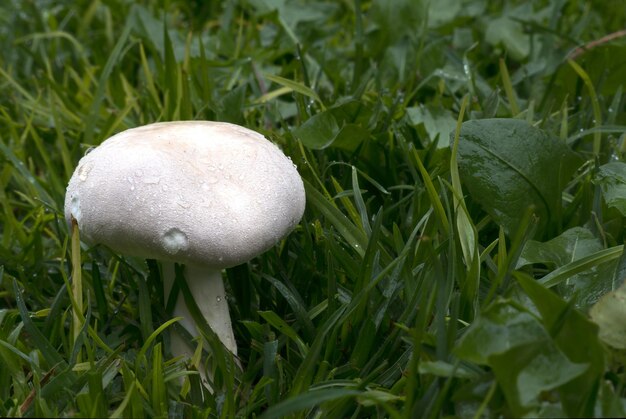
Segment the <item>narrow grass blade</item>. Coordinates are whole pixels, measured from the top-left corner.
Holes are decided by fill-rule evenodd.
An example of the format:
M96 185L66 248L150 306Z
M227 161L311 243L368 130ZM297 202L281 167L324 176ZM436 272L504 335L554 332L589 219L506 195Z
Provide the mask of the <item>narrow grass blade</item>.
M355 226L335 207L328 202L321 193L316 190L311 184L304 180L305 189L308 201L312 205L325 216L328 220L338 231L350 246L352 246L359 255L363 256L367 242L367 236Z
M315 332L313 323L310 318L303 300L296 290L289 287L282 282L271 276L263 273L262 277L272 284L272 285L285 299L293 311L298 321L304 328L308 335L313 336Z
M271 407L260 417L266 419L282 417L286 417L298 412L318 406L323 403L348 397L354 397L359 395L363 392L355 389L343 388L330 388L332 389L313 390L306 392L294 397L287 399L280 403Z
M568 63L581 78L588 90L591 100L594 118L594 125L597 130L594 134L593 151L595 156L599 156L601 145L601 138L602 132L599 128L602 124L602 115L600 109L599 101L593 84L589 76L579 64L571 59L568 59Z
M67 363L50 343L47 339L32 322L24 301L23 296L19 288L17 281L14 278L13 283L13 288L14 290L16 303L21 316L25 331L34 342L36 347L40 350L44 358L50 366L54 366L58 365L62 368L67 367Z
M79 334L82 328L83 314L83 301L82 278L80 243L79 231L77 221L72 217L71 234L71 247L72 269L72 288L73 302L75 302L72 307L73 313L72 317L73 339L73 343L76 343ZM80 362L80 355L78 355L77 362Z
M306 355L309 349L302 339L300 337L293 328L292 328L282 319L275 313L272 311L259 311L258 314L277 330L286 336L294 342L298 348L300 354L303 358L307 356Z
M625 245L621 245L602 250L574 261L555 270L549 274L538 280L538 282L548 288L552 287L572 276L578 273L583 272L596 266L619 258L623 251Z
M417 166L422 178L425 188L439 220L440 224L444 231L444 234L447 236L449 232L450 226L447 215L437 191L429 174L422 162L415 148L411 148L410 150L413 161Z
M503 58L499 58L499 64L500 74L503 86L508 100L511 108L511 113L514 117L520 113L520 111L514 91L506 64Z
M278 76L274 75L266 74L265 77L271 81L288 88L295 92L299 93L312 99L319 103L322 110L325 110L325 107L322 101L316 92L312 89L308 87L301 83Z
M169 326L183 319L182 317L176 317L167 321L157 328L145 341L142 347L138 353L136 358L139 363L143 361L147 352L151 346L152 342Z
M154 416L163 418L168 417L168 413L166 397L166 388L163 380L164 374L163 370L162 345L161 343L157 343L154 348L152 354L152 386L151 390L152 406Z
M129 37L135 21L132 16L128 16L126 23L106 63L98 80L97 89L92 102L85 125L85 131L84 140L86 144L93 144L93 138L94 130L99 114L100 105L104 99L106 90L107 82L115 65L119 63L124 54L129 50L124 48ZM134 13L133 8L130 13Z
M145 280L142 276L136 279L138 291L138 307L140 328L142 333L142 337L146 339L153 333L152 310L152 305L148 288Z
M36 192L39 198L40 199L51 207L56 208L53 204L55 202L45 189L41 185L38 180L34 177L24 164L4 142L0 138L0 150L11 163L18 172L22 178L26 180L33 188Z
M367 213L367 209L360 190L356 168L353 165L352 170L352 185L354 197L355 204L358 211L360 215L361 223L366 235L369 236L372 234L372 230L371 226L369 222L369 217Z

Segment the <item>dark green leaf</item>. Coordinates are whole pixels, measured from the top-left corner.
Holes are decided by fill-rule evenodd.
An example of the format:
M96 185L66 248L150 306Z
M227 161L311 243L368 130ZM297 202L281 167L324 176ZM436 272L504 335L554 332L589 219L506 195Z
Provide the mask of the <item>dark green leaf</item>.
M535 317L526 311L521 311L505 301L499 301L492 305L474 321L457 345L455 352L460 358L479 364L488 365L491 356L505 353L515 347L532 343L545 338L545 331Z
M561 196L564 186L581 162L580 158L563 143L523 121L514 119L488 119L467 121L462 126L458 153L459 171L471 195L499 224L503 225L509 234L513 233L528 207L533 207L540 220L540 229L554 229L560 223Z
M581 227L575 227L566 231L558 237L546 242L540 242L531 240L526 243L516 267L517 268L530 264L541 263L556 267L559 267L585 256L587 256L603 249L602 243L588 229Z
M339 105L317 114L310 118L303 124L294 130L294 135L300 139L306 147L314 149L323 149L330 146L350 151L354 151L360 144L369 138L370 134L368 126L372 117L372 111L362 103L357 101L352 100Z
M541 263L555 268L570 267L576 266L577 261L603 251L603 244L588 229L581 227L575 227L547 242L528 241L525 246L517 265L518 268L528 264ZM567 300L573 297L579 307L586 308L595 303L599 297L613 288L613 273L617 261L614 257L606 261L601 259L596 263L591 265L580 271L571 270L569 275L557 285L562 296ZM545 279L540 280L543 284Z
M612 162L601 166L593 181L600 186L604 199L607 205L620 211L622 215L626 216L626 163L620 162Z
M559 349L574 363L586 364L590 366L583 375L562 386L559 390L563 406L567 413L572 416L592 416L599 381L602 377L605 366L604 351L597 337L597 326L590 321L586 316L559 297L559 296L538 283L533 279L520 274L517 279L524 290L534 303L541 314L545 326L550 332Z

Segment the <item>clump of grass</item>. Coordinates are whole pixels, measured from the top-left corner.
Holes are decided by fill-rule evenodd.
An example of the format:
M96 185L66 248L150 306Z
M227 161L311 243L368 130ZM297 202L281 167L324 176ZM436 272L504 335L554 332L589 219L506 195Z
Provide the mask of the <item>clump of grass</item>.
M248 2L208 3L175 1L142 5L124 1L63 4L9 0L0 6L0 173L0 416L177 417L267 417L325 415L332 417L553 416L624 416L624 379L621 360L605 348L585 312L598 297L622 280L624 203L610 195L625 182L607 182L608 162L622 163L625 126L622 70L623 39L616 38L567 62L569 50L619 30L626 13L619 1L596 8L553 1L496 5L476 0L450 7L409 2ZM249 263L224 272L240 355L237 362L224 354L209 335L210 348L199 347L192 360L172 357L169 332L178 325L168 312L158 263L119 256L102 247L83 245L63 217L65 185L82 154L116 132L152 121L203 119L235 122L258 130L280 145L297 165L306 186L307 210L298 228L279 245ZM544 178L545 183L563 185L549 200L549 227L524 202L502 197L505 207L517 214L517 223L504 222L498 204L486 207L466 169L464 122L496 118L521 118L576 156L577 171L566 179ZM206 356L212 356L212 393L202 386L197 369ZM528 151L523 137L517 158L552 153L548 144ZM513 157L499 156L524 179L533 178Z

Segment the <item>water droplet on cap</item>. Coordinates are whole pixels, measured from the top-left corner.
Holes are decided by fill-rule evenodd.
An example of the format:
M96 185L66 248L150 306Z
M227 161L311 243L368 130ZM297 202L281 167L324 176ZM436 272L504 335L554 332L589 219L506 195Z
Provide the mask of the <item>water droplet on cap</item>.
M188 248L189 242L187 235L182 231L175 227L171 228L164 233L161 238L164 249L169 253L175 255L181 251L184 251Z
M81 181L86 181L87 177L93 166L89 163L84 163L86 164L81 165L78 170L78 176Z

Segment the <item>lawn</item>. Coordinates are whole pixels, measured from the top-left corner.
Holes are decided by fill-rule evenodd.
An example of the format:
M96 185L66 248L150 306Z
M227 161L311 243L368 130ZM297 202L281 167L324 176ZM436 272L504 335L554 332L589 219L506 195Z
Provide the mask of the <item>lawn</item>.
M624 252L626 205L626 11L623 0L501 0L367 0L97 1L3 0L0 11L0 416L71 417L383 417L398 418L487 417L626 416L626 257ZM233 358L207 326L192 358L173 355L172 335L182 332L164 294L161 262L135 258L80 241L80 232L65 223L65 187L81 157L115 133L156 121L207 120L235 123L262 133L292 159L305 184L307 210L295 230L273 248L247 263L222 271L239 355ZM207 366L211 390L202 385L198 369Z

